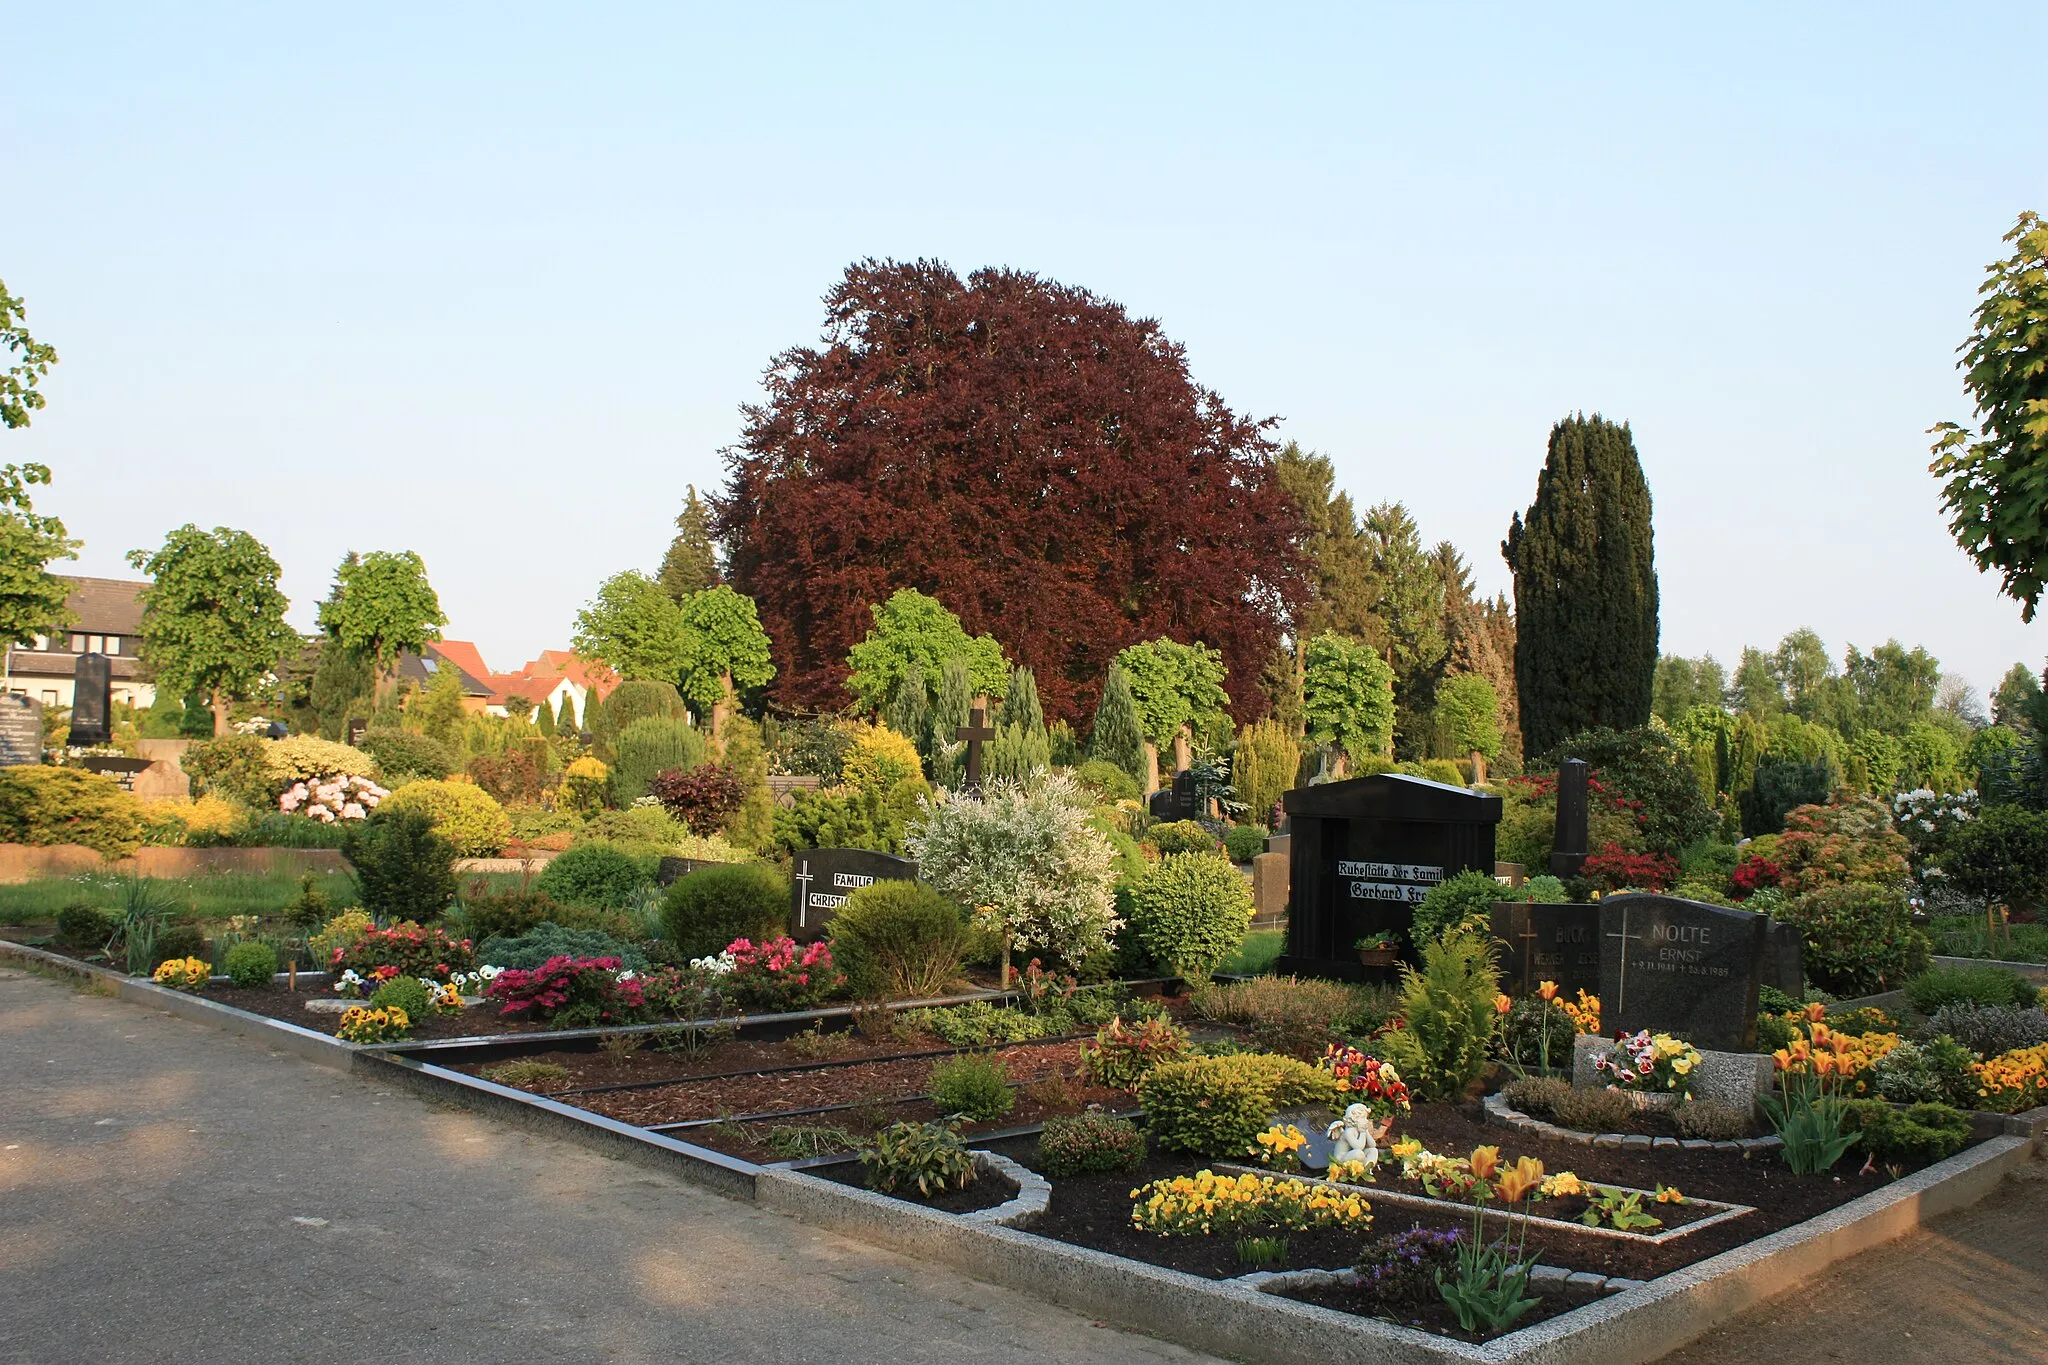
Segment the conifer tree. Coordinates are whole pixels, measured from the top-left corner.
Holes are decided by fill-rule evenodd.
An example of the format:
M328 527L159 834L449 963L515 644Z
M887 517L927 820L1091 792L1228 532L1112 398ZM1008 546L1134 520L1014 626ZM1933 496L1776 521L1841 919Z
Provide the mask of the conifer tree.
M1142 785L1146 781L1147 769L1142 726L1128 680L1121 668L1113 664L1109 670L1095 715L1089 750L1090 758L1109 762L1124 770Z
M956 738L958 729L968 723L974 695L972 678L968 662L963 656L946 659L942 672L936 704L930 715L931 749L929 778L935 785L956 788L964 769L965 743Z
M998 723L1004 725L1017 725L1028 731L1043 732L1046 727L1033 672L1030 668L1019 666L1012 671L1009 689L998 715Z
M900 678L885 710L884 721L888 728L909 738L918 749L920 755L929 765L933 743L930 687L922 665L914 661Z
M684 511L675 519L678 531L666 553L657 576L660 586L679 604L693 594L718 584L719 575L707 509L691 484L688 489Z
M534 722L541 736L551 738L557 734L557 727L554 712L543 703L535 707Z
M1584 730L1603 726L1621 730L1649 722L1658 642L1658 593L1652 543L1651 500L1628 426L1609 422L1597 415L1568 417L1553 428L1533 504L1513 521L1502 550L1515 578L1517 623L1516 674L1524 752L1539 753Z
M574 705L573 693L564 691L555 722L557 734L574 737L579 731Z

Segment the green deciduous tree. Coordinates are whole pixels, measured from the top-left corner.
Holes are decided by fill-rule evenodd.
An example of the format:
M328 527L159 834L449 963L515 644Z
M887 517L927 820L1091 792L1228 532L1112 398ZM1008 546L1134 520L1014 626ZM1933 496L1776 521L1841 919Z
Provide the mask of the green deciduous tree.
M1939 662L1920 646L1909 650L1894 639L1864 654L1852 645L1848 649L1843 673L1855 690L1860 724L1889 734L1903 735L1911 724L1929 719L1941 678Z
M684 511L676 519L677 533L666 552L658 573L659 584L678 603L718 583L718 569L707 509L691 484L688 489Z
M1393 670L1367 644L1328 631L1309 642L1304 689L1304 709L1311 742L1335 745L1350 760L1387 756L1392 749L1394 713Z
M1784 689L1771 655L1755 647L1744 647L1730 690L1730 701L1738 712L1765 720L1783 711L1786 705Z
M723 584L694 593L681 604L681 615L686 637L686 655L677 681L680 692L700 717L709 717L714 743L722 743L724 729L739 693L764 687L774 675L768 638L760 623L752 600Z
M171 532L157 551L131 551L127 561L153 580L141 591L140 651L155 673L158 686L178 695L199 694L208 698L216 737L229 733L230 700L255 690L302 641L283 618L290 602L279 587L281 570L267 547L246 532L220 526L209 532L189 523Z
M1093 721L1089 749L1090 758L1112 763L1130 775L1142 788L1147 779L1147 763L1142 723L1126 673L1113 663L1108 672Z
M2015 246L2011 255L1987 268L1971 336L1961 345L1961 368L1976 411L1978 431L1950 422L1935 423L1932 472L1943 481L1943 501L1956 541L1983 571L1999 571L2003 591L2021 604L2023 620L2032 621L2048 570L2048 367L2041 358L2048 349L2048 229L2034 212L2023 212L2004 240Z
M1547 458L1527 516L1515 516L1502 549L1515 578L1517 621L1516 673L1525 753L1538 753L1579 731L1603 725L1623 730L1649 721L1658 637L1658 589L1654 563L1650 496L1628 426L1578 414L1558 423L1551 432Z
M10 357L8 367L0 372L0 424L10 429L28 427L31 423L30 413L45 407L45 399L36 387L59 357L53 347L36 341L26 328L25 305L21 299L9 293L4 282L0 280L0 350Z
M1992 719L1994 724L2004 726L2024 737L2032 737L2031 712L2042 692L2042 687L2034 672L2024 664L2016 662L2004 676L1992 696Z
M52 476L47 466L32 464L0 466L0 647L11 653L12 647L70 623L66 585L47 569L54 559L75 558L79 541L68 537L61 519L34 513L30 487L49 484Z
M1709 652L1696 660L1677 656L1663 656L1658 662L1653 681L1652 712L1668 724L1674 724L1696 706L1709 705L1718 708L1723 706L1728 688L1726 674L1722 665Z
M351 651L374 661L381 693L393 682L398 655L404 651L421 652L428 642L439 640L447 620L418 553L374 551L358 556L351 553L337 571L338 596L320 607L318 627Z
M1502 738L1499 717L1499 699L1492 682L1477 673L1459 673L1445 678L1436 688L1435 727L1449 752L1456 754L1479 753L1489 761L1498 755Z
M1147 768L1156 764L1156 751L1173 745L1177 772L1187 766L1193 735L1207 732L1225 718L1230 699L1224 688L1225 668L1220 652L1200 644L1186 645L1163 637L1122 649L1114 663L1125 674L1146 741L1153 749ZM1147 780L1147 791L1158 788L1156 771Z
M681 677L689 658L689 634L681 605L655 581L639 571L625 571L602 582L596 597L579 612L571 645L580 657L607 665L624 679L675 682Z
M1009 666L998 643L990 636L969 637L958 618L936 599L908 588L896 591L886 602L870 605L875 626L849 651L846 687L864 708L879 712L913 663L919 666L927 677L941 676L948 661L957 658L966 663L973 694L1001 698L1008 686Z

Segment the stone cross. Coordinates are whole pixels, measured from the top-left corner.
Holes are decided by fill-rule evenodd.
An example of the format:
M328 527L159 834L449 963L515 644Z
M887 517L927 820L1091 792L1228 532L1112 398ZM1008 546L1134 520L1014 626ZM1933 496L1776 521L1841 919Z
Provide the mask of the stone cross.
M998 732L987 724L984 707L976 706L971 709L968 725L957 728L955 738L967 742L965 790L978 793L981 787L983 766L982 744L986 741L994 741Z
M1557 781L1555 832L1550 863L1551 874L1561 879L1568 879L1578 874L1589 853L1588 779L1591 768L1583 759L1567 759L1561 767Z

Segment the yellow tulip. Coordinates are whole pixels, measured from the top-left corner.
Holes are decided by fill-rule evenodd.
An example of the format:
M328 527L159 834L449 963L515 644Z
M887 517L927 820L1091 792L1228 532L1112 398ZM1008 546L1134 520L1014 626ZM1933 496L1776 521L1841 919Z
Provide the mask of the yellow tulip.
M1510 997L1504 994L1500 994L1495 997L1494 1008L1498 1014L1505 1015L1510 1011L1512 1004Z
M1498 1146L1483 1146L1473 1149L1469 1161L1473 1175L1480 1180L1490 1180L1499 1167L1500 1153Z
M1541 981L1538 990L1539 997L1545 1001L1551 1001L1556 998L1558 987L1554 981Z

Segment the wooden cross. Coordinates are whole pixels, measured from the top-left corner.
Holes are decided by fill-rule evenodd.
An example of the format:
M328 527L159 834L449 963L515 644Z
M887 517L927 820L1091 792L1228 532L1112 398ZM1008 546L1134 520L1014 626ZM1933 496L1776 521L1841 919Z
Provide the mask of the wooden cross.
M1628 917L1631 909L1625 905L1620 932L1604 935L1621 940L1618 946L1619 960L1613 1016L1618 1020L1621 1016L1625 1007L1625 996L1627 953L1627 942L1632 941L1642 941L1644 936L1628 934Z
M976 706L971 709L968 725L957 728L955 738L967 742L965 790L978 793L981 786L983 763L982 745L984 741L994 741L998 732L987 724L984 707Z

